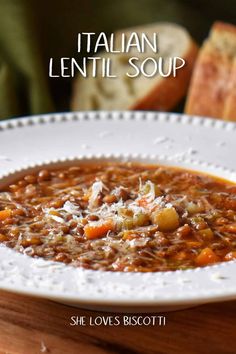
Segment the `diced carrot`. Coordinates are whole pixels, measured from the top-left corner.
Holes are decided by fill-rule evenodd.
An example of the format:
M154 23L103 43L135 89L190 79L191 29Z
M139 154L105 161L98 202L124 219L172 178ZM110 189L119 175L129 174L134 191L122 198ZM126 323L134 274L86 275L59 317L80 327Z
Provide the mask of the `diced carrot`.
M215 263L219 261L219 258L211 248L204 248L196 258L195 261L198 266L205 266L209 264Z
M101 221L90 223L86 225L85 224L84 231L85 237L88 239L93 239L100 238L106 235L108 231L112 230L114 229L114 225L112 221L110 220L106 220L108 221L101 222Z
M5 234L1 234L0 232L0 242L3 242L8 240L8 238Z
M236 232L236 223L232 223L234 224L227 225L223 225L220 229L221 232L226 232L235 234Z
M51 215L57 216L61 217L61 215L58 211L54 210L50 210L49 213Z
M225 260L228 261L235 259L236 259L236 251L232 251L232 252L227 253L225 257Z
M148 203L147 199L144 197L141 198L137 201L139 206L144 208L147 207Z
M89 194L84 194L82 198L83 201L88 202L90 197L91 193Z
M201 246L201 242L197 241L188 241L187 244L189 248L197 248Z
M4 209L6 210L1 210L0 213L0 221L2 221L8 218L12 215L12 210L8 209Z

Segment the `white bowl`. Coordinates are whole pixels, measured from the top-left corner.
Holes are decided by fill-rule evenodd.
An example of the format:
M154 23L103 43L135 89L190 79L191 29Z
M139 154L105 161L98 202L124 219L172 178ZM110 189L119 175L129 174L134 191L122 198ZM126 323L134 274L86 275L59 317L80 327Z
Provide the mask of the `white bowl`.
M33 168L46 163L72 160L76 157L81 159L102 158L130 159L150 161L157 163L181 166L217 175L236 182L235 165L236 159L232 152L236 149L235 135L236 125L211 119L164 113L138 112L88 112L84 113L67 113L38 116L0 122L0 182L4 184L25 168ZM50 299L77 306L100 310L131 312L163 311L192 306L209 302L236 299L236 262L232 261L207 267L181 271L150 273L128 273L95 271L76 268L59 263L28 257L0 245L0 288L7 290Z

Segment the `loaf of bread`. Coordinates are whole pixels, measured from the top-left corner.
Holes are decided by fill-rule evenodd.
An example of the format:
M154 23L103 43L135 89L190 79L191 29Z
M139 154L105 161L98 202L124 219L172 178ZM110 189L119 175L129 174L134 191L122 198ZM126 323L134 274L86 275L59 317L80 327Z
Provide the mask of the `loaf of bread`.
M228 120L236 120L236 26L219 22L215 22L208 37L200 50L195 66L186 102L185 111L188 114L206 116Z
M99 57L109 57L112 59L113 71L119 74L115 78L101 78L98 74L96 78L88 77L84 78L80 76L75 79L73 90L71 105L71 110L123 110L127 109L138 110L159 110L168 111L174 108L178 103L186 94L194 64L198 50L197 46L184 28L176 24L168 23L159 23L120 31L115 34L118 39L122 32L128 34L132 32L143 33L151 35L155 32L158 34L158 53L155 53L151 50L144 53L137 53L133 47L130 53L121 54L99 53ZM187 62L177 73L177 76L162 77L161 75L156 75L148 78L141 75L135 78L130 78L125 74L131 69L127 59L135 56L143 60L144 59L150 57L157 59L160 57L164 57L168 63L168 58L181 57Z

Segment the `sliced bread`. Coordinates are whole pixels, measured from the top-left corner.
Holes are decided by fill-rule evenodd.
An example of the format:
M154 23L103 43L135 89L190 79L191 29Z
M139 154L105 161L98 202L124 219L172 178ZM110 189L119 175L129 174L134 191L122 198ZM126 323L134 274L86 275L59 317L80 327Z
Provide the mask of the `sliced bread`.
M229 120L236 120L236 35L236 26L219 22L216 22L213 26L208 37L200 50L198 58L196 62L186 102L185 111L188 114L207 116Z
M232 67L231 72L231 76L230 81L228 87L229 92L224 106L223 119L228 120L236 121L236 56L235 58Z
M143 33L150 35L155 32L158 34L158 53L155 53L151 50L144 53L137 53L134 49L129 53L122 54L98 53L99 57L111 57L113 72L117 72L117 78L102 78L98 75L94 78L89 77L85 78L80 76L75 79L72 97L71 106L71 110L123 110L127 109L140 110L162 110L167 111L172 109L186 94L198 49L196 45L186 30L182 27L176 24L168 23L160 23L129 29L117 32L115 35L118 41L122 32L128 34L132 32ZM170 76L165 78L158 74L153 77L149 78L140 75L135 78L129 78L126 74L130 69L129 58L135 56L143 60L144 59L150 57L157 59L160 57L168 58L179 57L183 58L186 62L185 66L178 71L176 77ZM91 66L88 70L92 70Z

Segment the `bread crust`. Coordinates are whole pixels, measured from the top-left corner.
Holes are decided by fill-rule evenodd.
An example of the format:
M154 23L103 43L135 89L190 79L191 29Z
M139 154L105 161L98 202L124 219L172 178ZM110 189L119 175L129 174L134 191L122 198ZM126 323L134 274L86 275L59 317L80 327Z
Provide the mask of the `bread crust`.
M229 93L226 101L224 110L223 119L228 120L236 121L236 59L234 59L234 62L233 67L231 71L231 79L229 87Z
M191 81L185 107L185 113L193 115L198 115L229 120L236 120L236 115L235 111L236 105L236 79L234 78L236 73L236 64L233 65L236 55L236 26L229 24L220 22L216 22L212 27L209 38L205 42L200 50Z
M224 103L228 93L228 87L226 83L230 79L231 67L231 62L227 56L223 56L215 51L214 49L205 48L201 52L197 60L190 86L185 108L185 113L190 114L219 118L223 118L224 107Z
M216 32L214 31L223 32L229 32L235 35L236 37L236 26L231 24L222 22L220 21L215 21L211 29L211 32Z
M189 49L185 56L183 58L186 62L185 67L181 68L175 77L171 76L159 82L157 86L152 89L147 95L143 97L133 105L129 108L132 110L159 110L168 111L175 107L178 102L184 97L187 91L191 75L197 55L198 51L198 47L194 41L191 41Z

